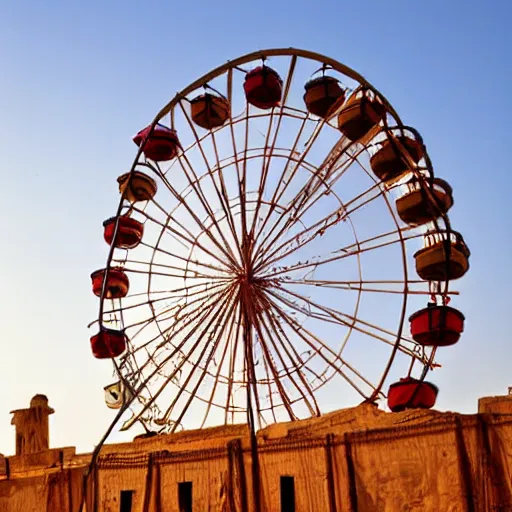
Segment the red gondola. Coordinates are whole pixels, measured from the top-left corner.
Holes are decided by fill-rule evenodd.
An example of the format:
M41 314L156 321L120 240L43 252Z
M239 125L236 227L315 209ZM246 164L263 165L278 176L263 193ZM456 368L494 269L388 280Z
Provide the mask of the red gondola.
M451 307L444 305L429 304L428 307L416 312L409 318L411 326L411 334L413 339L422 345L427 346L447 346L455 344L459 339L464 327L464 315L459 311Z
M161 161L169 161L177 156L180 145L176 131L157 123L151 132L151 125L140 131L132 140L140 147L146 139L143 149L144 155L149 159L156 162Z
M90 339L92 354L99 359L114 358L123 354L126 349L126 336L124 332L106 328L102 328L99 332Z
M388 406L392 412L399 412L408 409L413 409L417 408L428 409L432 408L435 404L438 392L438 387L429 382L422 382L411 377L403 378L398 382L391 384L388 391Z
M247 101L250 104L261 109L269 109L277 106L281 100L283 83L278 73L268 66L263 65L252 70L246 74L244 85L244 89Z
M101 269L96 271L91 274L93 292L96 296L101 297L105 273L107 273L107 276L105 286L105 293L104 297L108 299L117 299L125 297L128 293L129 289L129 278L121 268L111 268L109 269Z
M116 221L117 223L117 232L115 238L114 247L129 249L134 248L139 245L143 237L144 227L142 223L130 217L125 215L118 217L113 217L103 222L104 230L104 240L110 245L112 245L114 238L114 234L116 230Z

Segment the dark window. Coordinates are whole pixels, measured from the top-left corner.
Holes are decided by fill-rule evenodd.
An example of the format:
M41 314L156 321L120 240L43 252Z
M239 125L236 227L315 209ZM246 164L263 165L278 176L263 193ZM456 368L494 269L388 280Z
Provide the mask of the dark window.
M295 496L294 481L294 477L290 476L281 476L280 479L281 506L281 512L295 512Z
M134 491L132 490L122 490L120 496L120 512L132 512L132 507Z
M192 512L192 482L182 482L178 484L178 498L179 512Z

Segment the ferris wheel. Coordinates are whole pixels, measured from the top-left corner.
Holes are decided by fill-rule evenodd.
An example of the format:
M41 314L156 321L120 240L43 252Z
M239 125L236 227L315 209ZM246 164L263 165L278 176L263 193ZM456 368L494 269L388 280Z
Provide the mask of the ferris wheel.
M212 70L178 93L134 139L138 149L131 170L118 178L120 201L114 216L104 222L104 238L109 247L106 265L92 274L93 291L99 298L99 314L90 343L95 358L112 359L117 382L105 388L108 407L130 409L123 430L139 422L149 431L172 431L183 428L252 421L257 426L318 415L326 409L385 399L391 411L434 406L438 389L424 378L436 365L436 348L457 343L464 326L464 315L447 304L453 292L448 285L466 273L470 253L461 235L452 229L447 214L453 203L451 187L435 176L425 144L417 130L404 124L388 101L358 73L328 57L297 49L275 49L248 54Z

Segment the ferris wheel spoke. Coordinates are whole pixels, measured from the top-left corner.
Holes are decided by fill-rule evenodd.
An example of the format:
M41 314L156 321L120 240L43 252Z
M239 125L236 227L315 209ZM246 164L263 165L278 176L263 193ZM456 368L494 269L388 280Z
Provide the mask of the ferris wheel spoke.
M250 231L251 238L253 238L261 204L261 200L264 196L270 165L276 145L279 132L283 118L284 108L289 92L296 64L297 60L297 56L293 56L290 61L280 107L276 127L273 133L273 139L269 148L268 143L271 134L273 117L269 117L269 123L265 145L265 149L262 161L262 170L260 178L260 182L258 192L258 198L252 224Z
M287 229L312 206L316 203L321 196L332 192L332 186L346 171L357 158L357 156L364 150L360 148L358 153L353 155L348 152L352 149L352 144L347 142L345 139L341 138L323 162L318 168L316 173L312 175L309 181L299 192L290 204L290 211L293 210L293 215L287 218L287 224L284 229ZM316 193L321 190L320 194Z
M330 350L331 354L345 367L357 377L362 382L374 390L376 390L376 386L367 379L365 377L343 358L340 357L344 347L344 343L337 354L334 350ZM298 325L299 331L307 332L311 339L315 340L318 343L320 343L321 348L328 345L326 343L321 341L318 337L302 326L298 324L298 322L289 315L286 314L277 304L273 303L273 306L281 312L279 313L287 316L287 318L294 320L294 324ZM320 375L316 373L312 372L315 377L322 381L328 369L326 368ZM311 372L309 368L307 369Z
M305 116L302 120L292 146L289 152L289 157L286 162L283 171L279 177L272 198L270 202L271 206L258 230L258 232L254 238L258 240L262 233L267 223L270 219L275 207L278 203L292 181L301 166L307 163L305 159L311 146L307 146L299 158L293 158L293 155L298 154L297 148L309 120L308 116ZM322 123L316 125L315 131L317 137L319 134ZM289 166L293 162L297 165L288 173ZM316 141L316 137L312 136L309 141ZM284 182L284 186L281 190L281 188Z
M200 428L204 427L208 418L221 377L221 373L224 366L229 349L232 345L232 337L236 326L238 327L236 319L238 313L239 315L239 302L232 312L229 320L229 328L225 338L224 348L219 361L216 373L214 376L214 380L211 392L207 400L206 410Z
M365 240L348 245L326 255L319 257L312 258L304 263L300 262L296 264L283 267L276 267L270 272L264 275L265 279L268 279L291 272L313 268L332 262L341 260L345 258L385 247L408 240L424 236L421 234L415 234L408 237L398 236L409 228L399 229L369 238ZM387 238L392 239L380 243L367 246L365 245ZM266 268L274 262L272 261L265 265ZM391 238L393 235L397 235L397 238ZM257 269L261 272L262 268ZM280 258L274 260L277 262Z
M330 289L360 292L395 294L403 295L404 292L405 280L373 281L362 280L344 281L328 280L306 279L290 279L280 280L280 283L288 285L302 285ZM418 284L425 285L424 281L417 280L415 281L407 281L408 288L407 293L413 295L431 295L431 290L412 290L410 285ZM396 288L369 288L364 286L367 285L396 285ZM448 291L447 295L459 295L458 291Z
M150 263L138 260L124 259L113 259L112 263L116 265L123 265L123 269L126 271L136 273L144 273L171 277L191 279L229 280L230 279L227 275L207 274L200 272L196 269L193 271L185 267L181 267L173 265L168 265L161 263ZM203 266L210 270L221 271L219 268L209 265L197 262L197 266ZM142 267L149 267L145 270L141 270L136 268L131 268L130 265L136 265ZM181 272L181 274L172 274L168 272L164 272L164 270L177 271ZM146 244L145 246L153 250L156 249L152 246ZM182 259L185 261L188 259L184 258Z
M197 372L201 372L194 387L190 393L189 397L175 421L171 433L174 431L176 426L181 422L197 393L202 382L207 374L206 370L213 360L217 348L221 345L222 339L230 318L234 313L234 303L236 303L235 294L235 289L234 287L229 298L225 303L225 308L216 327L221 324L212 347L208 352L209 347L207 342L199 356L193 364L184 382L180 384L179 388L174 398L165 412L163 418L167 422L170 418L174 408L189 385ZM209 341L214 338L213 332L209 337Z
M268 382L274 382L282 402L291 420L297 419L294 413L288 396L281 381L272 356L270 352L270 348L265 341L265 336L264 336L261 324L262 320L260 316L255 313L252 305L251 310L252 324L255 328L259 343L262 350L266 367L270 370L271 376L268 374ZM255 302L258 302L258 293L255 297ZM269 392L271 395L271 390L269 385Z
M149 346L156 341L160 337L156 337L156 339L149 340L148 342L138 345L137 347L133 347L132 351L132 357L127 359L137 365L137 357L140 352L147 355L145 361L141 366L137 366L137 372L129 375L129 377L134 378L138 381L142 381L145 379L146 371L151 366L158 367L158 362L157 357L165 347L166 343L160 342L156 347L151 350ZM185 357L183 350L177 350L177 357ZM144 326L139 330L141 331L148 326ZM156 373L160 374L161 370Z
M341 152L333 162L320 166L318 174L319 179L313 183L313 190L308 191L303 200L294 213L293 219L304 216L316 203L322 196L333 193L333 187L351 167L355 161L367 172L368 172L359 162L358 158L364 151L364 146L358 147L355 152L352 146L348 146ZM378 181L374 180L371 186L365 191L352 200L345 203L345 207L347 207L376 188L380 191L380 185ZM382 194L380 193L373 197L368 201L358 206L356 209L366 204ZM288 227L293 226L294 222ZM351 150L354 154L350 154Z
M289 299L287 299L280 294L268 291L272 295L288 305L290 307L303 314L306 313L320 320L327 321L333 321L342 326L349 327L361 333L371 337L388 345L394 347L397 340L397 333L370 323L343 312L331 307L324 306L302 295L283 288L279 291L285 293L304 302L309 307L306 309L302 308ZM416 357L413 349L410 349L400 343L399 350L405 354ZM400 342L405 342L415 347L416 345L413 341L403 336L400 336ZM329 318L313 312L312 307L328 316ZM385 334L388 338L384 337Z
M188 258L183 257L173 252L168 251L158 246L145 245L153 250L154 255L159 254L167 256L171 258L176 259L185 263L184 267L181 268L183 275L177 277L189 279L196 276L201 279L214 279L224 280L227 278L226 269L211 264L201 263L197 258L192 261ZM195 266L200 267L217 272L219 274L204 274L195 269L189 268L192 262ZM155 263L151 260L149 264L151 268Z
M309 204L311 207L324 194L331 191L328 180L332 173L341 169L340 175L344 172L356 157L348 155L348 159L340 165L339 162L343 156L347 156L347 151L351 148L351 143L347 143L344 138L340 140L327 157L322 164L285 208L284 214L273 225L265 237L265 245L263 241L255 251L254 260L258 261L265 247L271 247L301 218L303 213L302 209ZM314 194L323 187L324 191L318 196ZM271 235L277 230L273 237Z
M141 410L136 413L125 423L124 428L127 429L137 421L160 395L166 387L178 374L184 365L194 353L211 327L218 319L226 308L228 301L214 303L203 315L197 324L204 327L199 333L192 346L184 355L180 362L164 381L164 382L155 392L152 399L143 404ZM157 367L152 370L142 383L139 388L142 391L164 366L181 352L190 338L195 335L197 331L190 331L177 346L175 346L171 353L155 366ZM235 293L236 289L233 287L230 294Z
M293 162L298 162L299 160L293 156L297 153L297 147L303 135L303 133L307 125L308 118L306 116L302 121L286 162L283 171L279 177L270 202L270 207L262 222L258 228L258 232L253 238L258 241L263 232L281 198L285 192L288 186L292 181L295 174L299 170L300 166L298 166L290 173L288 173L289 166ZM284 187L281 191L280 189L284 182ZM287 181L287 173L290 174Z
M360 388L341 368L345 367L361 380L365 384L375 391L376 387L349 364L338 354L328 346L329 345L303 326L294 318L285 311L274 301L270 298L267 298L279 315L294 332L297 336L305 342L313 351L317 355L333 370L338 374L358 392L362 397L367 398L367 395ZM290 305L277 295L275 297L290 308ZM326 354L330 355L332 359L328 358ZM318 377L323 380L321 375Z
M179 364L175 366L173 374L168 377L164 375L164 382L157 394L162 392L170 383L174 383L178 388L178 392L173 401L161 418L159 419L168 424L170 419L170 415L174 406L178 401L182 395L190 381L193 375L199 367L203 357L208 349L208 344L205 345L199 358L193 364L190 360L191 355L197 349L197 343L191 350L191 352L180 352L181 358ZM190 395L189 401L182 411L182 415L172 422L173 426L172 431L180 424L182 418L191 402L197 394L197 387ZM187 376L185 383L178 385L177 386L176 379L182 377L184 372L184 367L187 365L191 365L192 367ZM218 341L208 357L211 358L214 352ZM203 370L202 379L206 375L206 371ZM209 362L209 360L205 364L206 368ZM228 302L226 302L224 306L228 306ZM153 396L156 400L157 395ZM201 339L204 335L200 335ZM201 341L198 338L198 343Z
M198 272L185 269L179 269L184 272L181 274L172 274L168 272L163 272L152 269L151 271L137 269L127 266L123 268L124 271L132 274L145 275L159 276L180 279L186 278L187 279L217 279L215 278L223 279L222 276L217 276L206 274L202 274ZM189 272L194 275L187 275L187 272Z
M258 217L260 202L264 195L265 185L267 180L269 167L266 164L272 159L272 155L280 123L283 115L275 114L275 109L273 109L268 120L268 126L266 135L264 145L260 178L257 195L257 199L255 213L251 224L250 235L252 237L254 233L254 227ZM276 130L274 129L275 137L270 148L269 146L269 140L271 137L275 117L278 118Z
M235 165L238 179L238 192L240 200L241 230L241 236L243 241L247 231L247 223L245 207L245 185L247 150L247 142L249 111L246 103L246 113L244 117L246 128L245 146L243 152L243 157L241 160L238 158L239 152L237 148L234 123L230 123L230 136L233 148L234 164ZM230 68L227 75L227 84L229 105L232 105L233 83L233 70ZM240 241L238 246L241 246Z
M266 358L263 356L263 365L265 370L266 378L262 381L259 382L260 386L265 385L267 388L267 394L265 398L268 400L268 409L272 417L274 423L278 421L277 419L276 410L279 406L274 400L274 396L275 392L272 387L274 382L271 376L272 372L270 368ZM259 415L263 418L263 412L267 412L267 410L262 411L258 411ZM279 393L279 388L276 392ZM265 424L269 422L264 421Z
M241 234L242 242L247 239L247 213L246 206L247 192L246 188L247 182L247 168L249 145L249 106L247 102L246 107L245 123L244 121L245 131L243 153L241 164L241 176L239 176L239 193L241 208Z
M223 251L229 259L233 266L237 265L236 259L231 249L231 244L228 243L221 228L218 223L214 213L201 187L201 182L195 172L185 152L178 155L178 161L184 174L186 177L190 188L194 191L196 196L199 200L204 210L210 219L212 224L215 228L217 235L223 243L221 244L216 244L223 247ZM188 166L189 171L185 170Z
M249 361L246 353L244 360L244 375L246 370L251 368L251 373L247 373L248 380L248 384L252 384L255 396L258 419L261 425L266 423L264 415L265 410L260 407L258 387L266 387L267 391L266 399L268 400L270 412L275 423L277 420L275 408L277 407L274 401L274 396L273 385L277 386L277 393L281 394L281 398L286 408L286 396L283 400L282 389L280 384L276 379L276 371L273 362L269 360L268 355L263 344L257 317L255 313L253 304L246 304L242 306L247 311L250 307L251 327L254 326L256 333L250 335L251 343L251 360ZM256 376L255 368L260 365L261 361L263 364L265 378ZM262 347L263 359L258 359L254 362L256 355L256 346ZM290 418L293 418L288 408ZM248 400L247 407L251 406ZM255 335L256 341L252 341Z
M176 316L176 322L199 310L212 300L223 296L229 288L231 284L223 283L219 283L211 285L207 284L202 288L204 289L191 292L188 288L186 293L176 296L172 296L173 304L171 308L157 312L155 309L155 302L150 300L149 304L153 313L153 319L157 321L168 320L163 315L175 310L181 314L179 320ZM175 325L178 329L179 324ZM193 307L197 309L190 309Z
M233 286L231 282L213 293L210 289L202 295L190 301L187 295L185 304L177 304L177 312L173 316L174 322L172 326L161 332L162 336L166 336L168 338L172 335L179 334L182 329L190 324L188 321L190 316L201 311L203 309L216 301L222 301L229 293ZM153 311L154 318L158 326L163 321L168 319ZM185 324L182 323L187 320Z
M335 211L330 213L322 219L311 226L307 227L283 243L266 255L264 251L260 253L261 257L260 261L255 262L255 272L259 271L274 262L279 260L296 251L309 243L318 236L323 236L328 229L333 226L346 219L345 209L341 207ZM285 250L288 245L294 243L298 244L289 250ZM284 250L286 251L277 258L271 258Z
M231 346L229 366L229 376L235 376L235 370L239 346L241 338L242 322L242 310L240 302L238 305L238 314L236 332L231 341ZM228 378L225 406L225 416L224 420L227 424L229 412L232 411L232 421L234 417L234 410L235 408L233 396L233 391L234 379L232 377ZM245 376L245 371L243 371L241 375ZM243 362L245 365L245 358Z
M234 166L236 172L236 165L244 162L263 158L266 148L263 146L256 146L248 149L248 154L244 157L243 151L237 155L220 161L219 165L212 172L217 173L220 168L225 169L231 166ZM282 147L274 147L273 157L275 158L286 159L285 166L291 163L296 163L300 161L297 150L292 150ZM312 174L316 173L317 169L314 165L307 161L301 161L301 166L310 173ZM286 175L283 177L283 173L281 172L279 176L285 181ZM285 183L290 183L287 179ZM307 118L303 120L307 122Z
M226 182L224 176L224 172L223 167L220 162L219 152L215 136L215 135L212 131L211 137L216 159L219 179L221 186L222 194L225 201L226 206L224 211L226 212L225 215L227 216L231 231L234 239L235 245L238 250L238 254L240 258L240 261L242 261L242 256L240 240L238 234L236 230L236 225L234 217L231 209L229 205L229 195L227 191Z
M368 336L392 347L396 345L396 334L389 331L383 332L388 336L393 336L395 340L392 340L365 328L358 324L366 325L366 323L341 312L316 304L308 299L297 294L296 298L300 298L308 307L304 307L291 300L287 299L281 295L268 292L284 304L297 312L323 322L330 323L356 331ZM405 354L411 356L416 357L414 350L400 344L398 349ZM413 344L410 340L402 337L399 340ZM376 331L383 330L375 326L370 326ZM341 352L344 348L347 340L340 347ZM323 314L314 311L313 309L321 310Z
M285 241L275 248L268 254L265 253L269 250L264 248L260 253L260 260L255 263L257 269L263 268L267 261L291 244L297 242L296 246L279 256L280 259L288 255L306 245L318 236L323 236L328 229L346 220L353 214L362 207L382 196L382 192L379 187L379 183L374 183L372 186L350 201L345 203L340 202L340 207L326 215L322 218ZM275 244L284 233L286 232L281 232L278 236L273 239ZM375 194L367 197L371 192L376 192ZM270 248L271 244L266 247Z
M172 290L165 292L165 295L156 299L148 299L143 301L139 301L133 304L123 305L104 311L105 316L118 314L124 311L129 311L150 305L154 306L158 303L173 301L173 305L172 308L183 308L183 304L181 302L185 299L190 299L195 296L199 296L201 298L207 293L211 293L218 288L226 287L226 283L216 283L209 286L202 283L197 285L192 285L187 289L185 287L186 293L180 294L173 294ZM128 325L123 322L123 328L126 329L153 320L152 318L148 320L144 319ZM130 296L126 298L133 298L137 296L147 297L147 293ZM199 286L201 289L197 291L190 292L190 290ZM192 301L189 301L186 306L191 306ZM223 293L224 288L222 290L218 290L219 293ZM166 309L165 312L170 311L170 309ZM162 310L158 313L161 314Z
M162 222L151 216L144 211L142 211L133 206L131 207L133 211L141 212L147 219L163 228L167 230L174 240L186 249L190 249L194 244L194 239L198 237L195 235L178 220L174 214L177 208L177 207L174 208L169 212L158 202L153 197L152 202L165 216L166 221ZM184 233L180 232L174 227L170 227L170 222L180 228ZM207 251L205 250L206 253L212 255ZM202 246L198 247L204 250Z
M248 304L242 302L241 307L243 315L242 320L244 327L242 331L244 351L243 364L243 374L246 387L247 418L251 429L255 429L253 413L255 408L257 415L257 421L260 429L265 422L262 412L262 408L260 404L260 396L258 392L258 382L255 370L253 332L253 324L251 323L248 308ZM252 401L254 399L254 406Z
M277 389L277 393L280 393L279 385L272 375L274 366L269 364L264 349L263 352L263 359L257 359L253 366L252 376L251 383L253 383L254 393L260 394L258 390L259 387L266 387L268 396L264 397L268 400L269 406L268 408L275 423L277 421L276 412L277 405L274 400L274 394L273 385L276 385ZM264 416L264 412L268 409L261 409L259 405L259 398L257 398L257 412L260 425L267 423ZM250 349L254 352L256 346L261 346L261 338L259 334L259 326L255 325L256 331L256 341ZM262 361L265 377L255 375L255 368L259 366ZM246 356L244 359L244 370L249 367ZM250 407L249 401L246 407ZM250 321L254 322L254 318ZM251 377L248 373L247 377Z
M273 311L272 306L262 293L260 296L261 323L267 336L268 341L272 346L280 361L287 376L302 398L312 416L320 415L320 410L309 383L303 374L300 368L305 365L299 354L281 326ZM291 368L287 365L280 349L276 342L278 342L282 350L290 362ZM293 376L296 372L299 379L306 392L302 389Z
M341 324L354 329L362 333L370 336L389 345L394 346L397 335L393 332L362 320L353 316L331 307L324 306L300 294L291 291L281 287L281 292L286 293L296 298L305 302L310 307L312 307L328 315L333 320ZM356 325L358 324L370 328L382 334L381 336ZM404 337L400 337L401 341L412 343L412 341ZM384 338L383 335L388 335L393 339L391 340Z
M194 235L186 228L172 214L168 214L166 222L161 222L140 209L133 207L133 211L140 213L146 217L146 219L159 226L163 232L169 232L173 237L177 237L180 242L185 248L189 250L195 246L209 256L213 258L218 262L222 264L222 268L206 263L198 263L199 265L219 271L224 272L230 268L225 259L222 258L202 245L198 240L198 235ZM158 250L185 262L189 259L179 255L175 252L171 253L160 248L141 241L141 245L144 245L154 250ZM170 225L170 221L185 231L185 234ZM209 230L201 224L203 229L202 233L210 234Z
M288 180L286 181L283 189L279 191L278 196L275 200L278 202L286 190L301 166L306 159L309 153L320 135L321 131L325 124L325 120L320 120L314 130L309 139L302 150L300 158L295 161L295 165ZM303 118L303 122L299 130L294 146L296 148L309 117L307 116ZM282 181L277 184L279 186ZM262 230L260 229L260 235Z
M213 289L225 286L225 283L216 283L209 285L205 283L199 283L188 286L168 290L152 290L149 295L145 292L128 295L125 299L134 299L139 297L145 299L136 303L127 305L120 305L109 310L104 310L104 315L119 313L121 310L126 311L135 309L139 307L146 306L150 303L157 303L172 300L179 300L196 295L202 294L213 291ZM201 288L200 290L192 292L189 291L197 288ZM156 295L160 297L153 298Z
M213 172L199 137L192 121L183 106L183 102L181 100L179 103L184 116L197 142L198 147L204 162L207 169L207 173L215 190L217 196L227 219L228 224L235 242L239 240L236 232L234 220L229 205L229 198L223 177L223 170L220 164L214 133L211 133L212 142L214 149L218 173ZM198 188L201 192L205 202L209 206L208 201L201 189L201 183L187 157L185 151L182 156L195 178ZM214 178L215 174L219 175L220 187ZM219 232L227 246L229 246L224 238L221 229ZM242 255L239 249L239 255L242 259ZM239 248L239 244L235 243L236 247ZM212 223L214 217L212 211ZM235 258L233 253L233 258Z
M153 358L159 350L169 344L169 339L174 331L184 331L196 321L202 318L202 314L210 312L215 306L219 304L230 288L226 287L215 292L194 299L184 306L180 304L174 305L166 311L157 313L150 303L152 317L145 322L142 328L131 337L134 338L142 333L142 331L150 325L155 324L159 332L157 335L145 342L140 344L131 354L135 356L138 351L144 350L147 351L149 346L158 341L160 341L151 354ZM173 317L175 322L172 327L162 330L159 322L169 318L162 316L165 314Z
M231 268L236 268L236 262L232 260L232 257L226 249L209 230L206 230L198 215L194 212L193 208L189 205L174 187L170 183L164 174L160 172L160 176L162 180L176 200L183 206L195 222L198 227L209 237L212 242L224 255L228 261L224 264ZM169 214L166 225L166 229L170 229L169 223L172 217ZM220 259L216 256L213 256L217 259ZM214 254L207 252L211 255ZM184 227L180 225L180 227Z

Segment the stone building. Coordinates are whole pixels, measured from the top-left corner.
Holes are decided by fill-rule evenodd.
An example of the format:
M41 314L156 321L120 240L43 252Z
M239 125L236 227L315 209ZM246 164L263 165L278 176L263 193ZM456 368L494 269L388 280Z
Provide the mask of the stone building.
M414 410L389 414L371 405L341 410L311 420L273 425L257 433L261 511L266 512L459 512L512 511L512 395L481 398L478 414L466 415L448 412ZM127 512L255 512L249 431L244 424L135 439L132 443L105 445L88 481L84 511ZM16 431L16 454L0 460L0 510L4 512L77 512L80 508L84 476L91 454L76 454L74 448L49 448L48 417L53 412L45 396L37 395L27 409L14 411L13 421Z

